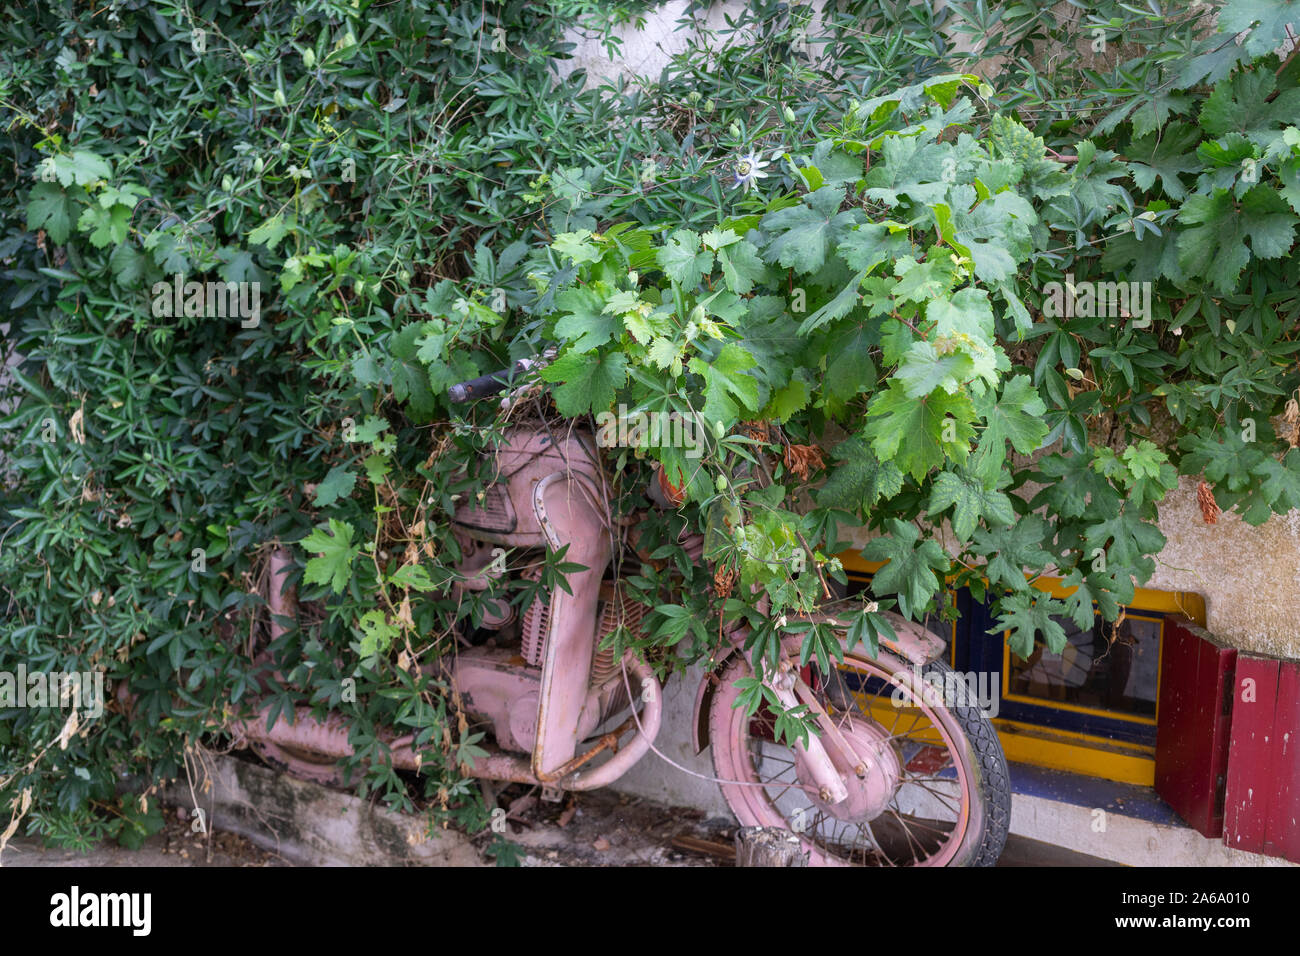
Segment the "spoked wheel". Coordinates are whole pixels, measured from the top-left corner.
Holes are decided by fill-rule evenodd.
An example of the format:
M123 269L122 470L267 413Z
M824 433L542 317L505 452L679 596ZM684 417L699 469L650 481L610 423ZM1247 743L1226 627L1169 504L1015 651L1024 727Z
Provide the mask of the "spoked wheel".
M882 648L877 659L848 654L829 674L814 665L803 672L820 703L854 753L855 764L835 761L850 796L834 805L823 798L795 749L775 742L771 717L761 710L752 718L733 706L739 696L734 681L753 674L748 661L739 655L726 667L710 709L710 726L714 765L719 779L724 797L742 825L783 827L798 833L814 865L937 866L992 866L1002 851L1010 822L1010 789L1006 761L992 725L975 705L946 707L931 702L937 696L927 684L943 682L951 672L941 661L928 664L918 675L906 661Z

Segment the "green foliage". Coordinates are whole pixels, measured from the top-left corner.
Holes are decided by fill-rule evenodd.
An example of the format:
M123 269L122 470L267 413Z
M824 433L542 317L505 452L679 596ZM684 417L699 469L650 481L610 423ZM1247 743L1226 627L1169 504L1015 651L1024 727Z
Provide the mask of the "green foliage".
M32 709L0 715L0 799L30 791L29 828L64 844L129 835L116 787L124 764L152 783L182 775L185 751L259 700L344 714L358 754L344 763L364 790L478 830L488 818L459 768L482 750L444 684L421 673L480 622L487 599L531 600L534 583L455 602L446 593L460 551L446 524L455 502L483 491L473 465L501 433L491 405L452 415L446 387L556 347L541 379L560 414L577 419L618 406L677 415L697 428L699 458L671 445L609 451L616 511L631 514L659 466L687 501L640 528L643 559L620 566L628 594L649 608L642 631L610 636L666 667L711 656L720 618L749 624L756 661L798 634L804 662L840 653L830 628L797 622L839 580L844 525L866 525L877 593L842 617L849 640L875 651L889 605L918 620L939 610L945 585L986 589L1017 654L1064 639L1057 617L1116 619L1163 545L1155 509L1180 476L1208 482L1218 503L1255 524L1300 504L1300 455L1284 409L1299 385L1295 233L1300 204L1297 58L1275 58L1294 2L1243 0L1188 9L1083 1L1069 17L1044 4L858 4L824 10L825 35L805 34L811 7L757 0L716 38L686 31L686 48L656 77L592 89L551 69L566 25L634 18L641 5L350 3L176 5L130 1L102 6L18 3L0 28L0 117L15 176L3 192L5 344L22 356L3 388L0 667L101 668L136 695L134 715L112 708L51 759L30 762L64 728L64 713ZM151 304L175 277L260 283L261 322L156 313ZM303 616L277 641L257 590L276 544L293 544ZM1151 282L1125 311L1054 307L1050 287ZM413 786L386 763L381 727L413 733L424 750L422 780ZM755 682L741 699L774 710L783 737L806 733L805 714L781 712ZM678 541L683 530L704 531L709 569L691 562ZM758 158L763 174L744 191L732 180L741 156ZM548 554L540 586L560 585L574 564ZM1030 586L1045 573L1076 589L1061 601ZM985 56L1005 65L985 82L970 75ZM730 594L711 589L717 569L736 575ZM517 857L501 839L488 852L504 865ZM792 453L823 445L824 463Z

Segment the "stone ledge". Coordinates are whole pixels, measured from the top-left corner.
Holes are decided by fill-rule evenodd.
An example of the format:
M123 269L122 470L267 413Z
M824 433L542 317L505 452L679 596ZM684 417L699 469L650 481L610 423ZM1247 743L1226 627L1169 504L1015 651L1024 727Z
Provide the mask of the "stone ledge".
M482 866L487 865L466 835L451 829L431 838L426 837L424 818L405 815L345 793L302 781L250 762L220 755L211 760L210 788L195 787L200 807L214 829L230 831L301 866ZM194 804L187 786L171 786L164 796L167 803L188 808Z

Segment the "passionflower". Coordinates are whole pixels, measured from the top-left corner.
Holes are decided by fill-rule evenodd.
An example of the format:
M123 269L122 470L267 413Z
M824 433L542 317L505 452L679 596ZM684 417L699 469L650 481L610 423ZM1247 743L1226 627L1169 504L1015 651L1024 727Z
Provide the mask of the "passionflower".
M752 151L736 158L734 162L735 175L734 186L743 186L746 192L760 179L769 175L762 171L768 164L760 159L756 152Z

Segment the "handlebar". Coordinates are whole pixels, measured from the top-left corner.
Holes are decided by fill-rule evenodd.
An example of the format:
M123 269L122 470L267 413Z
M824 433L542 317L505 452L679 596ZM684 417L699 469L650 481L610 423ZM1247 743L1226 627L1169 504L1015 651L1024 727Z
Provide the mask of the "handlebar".
M550 357L549 353L541 359L520 359L510 367L450 386L447 393L450 402L457 404L464 403L497 394L509 387L513 379L524 372L542 365Z
M463 403L499 393L506 387L506 383L498 380L511 374L514 369L508 368L450 386L448 390L448 398L453 403Z

